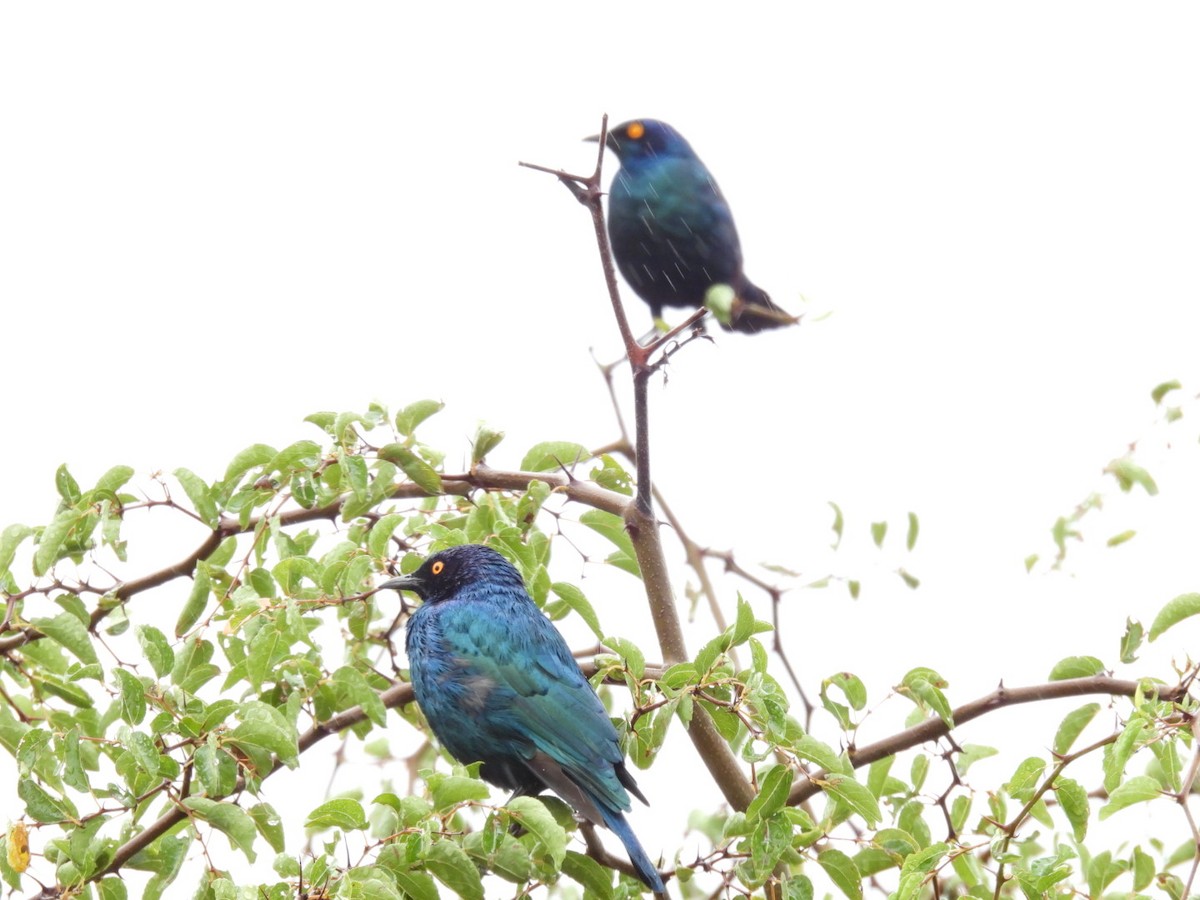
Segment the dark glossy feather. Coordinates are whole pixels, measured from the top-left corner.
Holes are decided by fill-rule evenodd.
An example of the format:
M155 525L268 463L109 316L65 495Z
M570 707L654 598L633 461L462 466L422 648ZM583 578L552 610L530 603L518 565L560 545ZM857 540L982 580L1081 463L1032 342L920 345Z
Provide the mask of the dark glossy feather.
M664 306L695 308L705 305L707 291L714 285L727 284L736 294L729 329L751 333L796 322L745 276L741 248L731 210L708 169L684 138L670 125L652 118L618 124L608 135L607 145L622 163L610 187L608 226L613 255L623 277L658 319Z
M625 765L614 726L558 631L530 599L517 570L493 549L468 544L433 554L411 575L384 583L383 587L414 591L425 600L409 620L406 644L415 696L438 740L452 756L464 763L482 761L481 776L518 794L537 794L549 788L572 805L583 818L611 829L621 839L641 879L657 893L664 890L661 878L621 814L631 808L630 793L646 802Z

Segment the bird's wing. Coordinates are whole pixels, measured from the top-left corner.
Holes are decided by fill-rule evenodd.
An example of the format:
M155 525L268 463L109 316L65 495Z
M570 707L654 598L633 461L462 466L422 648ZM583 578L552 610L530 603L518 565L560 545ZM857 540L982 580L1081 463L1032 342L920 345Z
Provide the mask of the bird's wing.
M630 809L630 800L615 770L623 763L616 732L603 707L557 630L526 597L498 616L499 610L472 610L464 604L455 616L443 616L443 637L460 673L459 683L472 682L481 693L475 710L465 709L482 738L520 754L547 783L569 801L575 800L554 775L552 761L568 778L601 803L614 809ZM590 811L576 803L584 814Z
M649 172L641 189L645 208L654 210L658 229L681 240L703 236L712 246L712 251L729 254L740 265L740 246L731 210L707 167L698 159L673 158L661 161L657 167Z

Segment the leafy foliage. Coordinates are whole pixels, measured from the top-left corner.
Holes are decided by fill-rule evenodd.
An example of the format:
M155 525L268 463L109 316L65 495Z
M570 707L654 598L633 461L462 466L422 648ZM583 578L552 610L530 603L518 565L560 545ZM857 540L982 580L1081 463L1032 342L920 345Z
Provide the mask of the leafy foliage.
M913 704L912 728L877 746L857 748L854 733L873 698L853 673L831 674L820 689L821 714L798 709L766 639L774 630L739 596L733 618L688 659L663 667L632 641L606 631L620 624L573 583L551 579L548 521L606 541L609 564L640 577L643 552L616 512L629 502L630 476L609 456L590 459L573 443L543 443L525 455L534 473L443 470L443 454L419 442L419 425L441 406L422 401L391 417L379 406L360 414L315 414L325 441L302 440L282 449L256 444L234 457L221 479L209 483L185 468L158 480L159 498L146 500L125 489L133 473L117 466L84 491L64 466L57 474L59 509L46 526L5 528L0 551L9 610L0 637L0 742L14 760L23 816L7 835L0 875L16 891L31 877L101 897L126 897L123 872L147 872L143 896L164 897L197 845L211 862L197 896L230 897L238 884L266 897L295 897L298 884L321 885L330 896L437 897L444 888L466 898L492 894L485 877L511 883L515 892L565 879L598 898L636 895L638 883L579 852L570 811L555 798L518 798L500 807L472 769L446 766L428 748L419 756L420 784L409 793L309 798L303 828L320 841L305 848L261 791L278 769L300 767L323 737L340 733L368 744L398 716L412 729L424 729L396 653L393 620L371 589L384 573L410 570L428 550L468 542L487 542L511 558L550 617L576 617L614 653L596 658L595 678L623 685L634 705L621 730L635 765L651 766L669 731L706 718L752 780L747 801L692 821L709 851L666 861L685 897L709 894L715 881L737 894L777 882L788 896L813 896L814 879L856 899L880 883L897 896L918 897L940 890L986 897L1019 891L1030 897L1067 890L1142 890L1154 882L1177 895L1194 855L1141 836L1122 850L1089 851L1090 825L1140 805L1165 806L1184 800L1195 770L1190 698L1182 688L1114 681L1096 657L1070 657L1052 666L1044 697L1108 693L1113 704L1087 703L1064 715L1048 755L1024 759L1001 784L968 783L968 768L995 750L952 741L952 730L982 710L952 705L951 682L929 668L911 669L894 689ZM135 578L104 577L130 555L124 524L135 515L200 523L208 535L179 564ZM1151 640L1197 611L1194 593L1167 602L1148 631ZM1093 803L1084 759L1101 767L1103 798ZM1145 629L1132 622L1121 653L1133 654ZM147 595L154 588L173 600L157 617ZM594 507L570 518L561 495ZM246 865L273 856L273 878ZM353 862L339 850L349 840L362 852ZM909 516L908 545L916 540L917 517Z

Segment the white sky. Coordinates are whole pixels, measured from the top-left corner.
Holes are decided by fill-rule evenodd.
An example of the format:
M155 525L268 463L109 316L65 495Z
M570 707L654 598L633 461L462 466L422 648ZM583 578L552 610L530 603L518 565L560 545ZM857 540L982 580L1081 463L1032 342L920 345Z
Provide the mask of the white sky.
M1196 418L1156 432L1149 389L1172 377L1196 391L1200 338L1199 8L1186 3L824 4L616 4L593 5L301 4L5 4L0 11L0 301L4 324L0 522L44 523L54 511L53 471L65 460L85 486L116 462L147 473L186 466L212 480L242 446L318 436L303 415L439 397L449 406L426 430L456 468L479 419L509 432L491 464L511 467L539 439L607 443L616 430L588 348L611 360L618 348L585 213L552 178L516 167L522 160L587 170L600 118L662 117L681 129L714 172L736 213L751 277L787 309L813 313L799 330L688 347L652 394L655 476L697 540L810 573L865 575L864 597L852 604L841 589L795 595L787 634L810 692L831 671L858 671L877 701L914 664L942 669L960 703L996 684L1039 681L1061 656L1089 652L1113 663L1126 614L1148 621L1169 597L1198 587ZM1023 557L1052 554L1048 526L1105 481L1102 466L1143 437L1163 496L1116 503L1096 518L1064 574L1024 575ZM914 557L869 548L867 522L889 517L897 547L908 509L921 515L922 534ZM1165 661L1195 642L1198 625L1183 625L1159 643L1152 666L1118 670L1171 677ZM849 534L842 553L827 554L830 499L846 510ZM1131 526L1140 533L1129 545L1102 552L1104 539ZM886 573L899 563L923 580L914 593ZM647 309L633 297L627 303L636 331L648 326ZM970 739L997 743L1013 714ZM1019 754L1042 752L1053 723Z

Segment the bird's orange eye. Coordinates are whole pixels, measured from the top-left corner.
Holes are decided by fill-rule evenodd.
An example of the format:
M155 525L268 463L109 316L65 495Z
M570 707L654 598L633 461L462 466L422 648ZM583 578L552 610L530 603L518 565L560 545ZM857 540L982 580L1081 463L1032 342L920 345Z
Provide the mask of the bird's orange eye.
M645 134L645 126L640 122L633 122L627 127L626 132L628 138L635 140L639 139Z
M433 563L431 567L431 571L433 575L439 575L444 569L445 565L443 561L440 560Z

